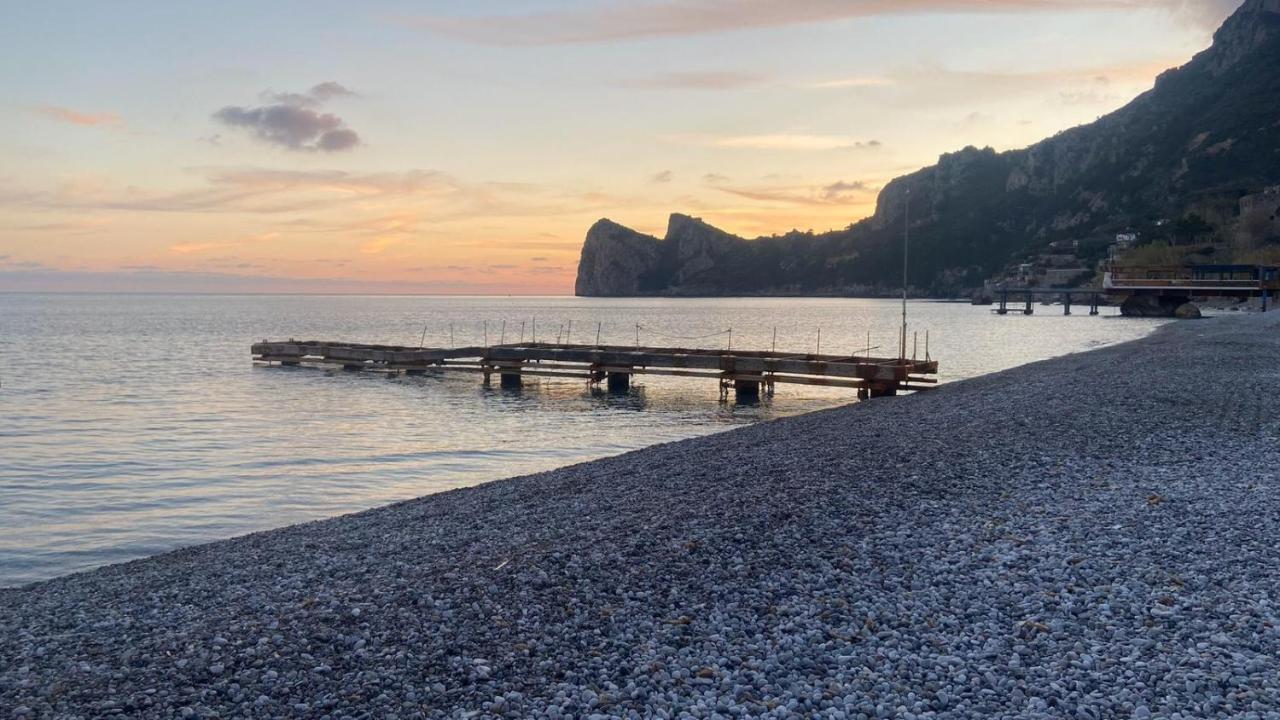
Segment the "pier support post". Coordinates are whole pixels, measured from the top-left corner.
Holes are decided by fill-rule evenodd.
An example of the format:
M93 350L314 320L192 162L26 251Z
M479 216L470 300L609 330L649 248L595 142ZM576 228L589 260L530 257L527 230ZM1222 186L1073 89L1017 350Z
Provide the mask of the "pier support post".
M1008 310L1007 306L1008 300L1008 291L1001 291L997 313L999 315L1007 315Z
M612 393L626 393L630 390L631 373L623 372L608 372L606 378L606 386L608 391Z
M1032 296L1029 292L1025 298L1025 306L1023 314L1029 316L1033 314Z
M734 383L735 397L738 402L749 401L758 401L760 397L762 381L758 380L753 380L735 379Z
M518 389L522 387L522 375L518 372L500 372L500 387L506 389Z
M1071 316L1071 303L1072 297L1070 293L1064 293L1063 298L1064 316Z
M1090 315L1095 316L1099 315L1099 309L1100 299L1098 293L1091 294L1091 300Z
M897 395L897 388L893 385L872 385L869 389L868 395L871 399L886 397L893 397Z
M280 361L281 366L290 367L296 367L300 365L300 362L291 360Z

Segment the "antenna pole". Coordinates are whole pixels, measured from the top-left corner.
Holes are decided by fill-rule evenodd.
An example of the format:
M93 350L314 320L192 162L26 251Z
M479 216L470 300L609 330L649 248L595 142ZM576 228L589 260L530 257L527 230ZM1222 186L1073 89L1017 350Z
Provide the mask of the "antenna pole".
M905 360L905 356L907 328L907 301L909 236L910 214L910 190L906 190L904 221L903 248L902 302L902 323L900 345L900 359Z

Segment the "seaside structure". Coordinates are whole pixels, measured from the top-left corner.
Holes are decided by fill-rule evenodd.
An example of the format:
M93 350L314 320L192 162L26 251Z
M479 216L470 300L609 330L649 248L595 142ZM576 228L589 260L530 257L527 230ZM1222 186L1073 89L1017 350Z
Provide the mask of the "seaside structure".
M901 392L930 389L937 381L938 362L929 357L927 334L922 359L902 357L894 358L729 349L718 350L639 346L581 345L535 342L459 348L419 348L317 341L260 342L250 348L256 362L294 366L306 364L337 365L350 370L376 370L412 373L439 371L480 373L487 384L495 374L503 387L518 387L526 375L578 379L593 384L605 383L610 390L625 391L636 374L704 378L719 381L723 398L731 388L739 399L755 399L778 383L816 385L853 389L866 398L893 396Z
M1122 313L1128 315L1162 315L1173 316L1179 308L1197 298L1218 297L1245 299L1261 298L1263 312L1267 310L1271 298L1280 288L1280 267L1257 265L1225 264L1203 265L1114 267L1103 274L1103 291L1121 305Z

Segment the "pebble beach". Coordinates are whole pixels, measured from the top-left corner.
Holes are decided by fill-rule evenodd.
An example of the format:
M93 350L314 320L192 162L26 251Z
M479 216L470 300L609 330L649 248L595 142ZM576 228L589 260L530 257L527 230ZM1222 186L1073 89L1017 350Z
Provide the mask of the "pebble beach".
M302 525L249 535L0 592L0 717L27 718L683 718L1280 718L1280 342L1280 316L1248 315L1173 324L1139 341L1045 361L903 397L874 400Z

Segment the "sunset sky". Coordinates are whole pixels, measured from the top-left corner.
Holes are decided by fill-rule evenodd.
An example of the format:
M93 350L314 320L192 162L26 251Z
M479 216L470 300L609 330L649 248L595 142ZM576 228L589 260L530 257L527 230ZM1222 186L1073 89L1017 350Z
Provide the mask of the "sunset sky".
M967 144L1012 149L1105 114L1151 86L1156 75L1207 46L1212 31L1239 0L633 0L368 2L5 2L0 34L0 290L267 292L571 293L583 234L601 216L661 236L670 211L689 213L743 236L843 227L871 212L882 184Z

